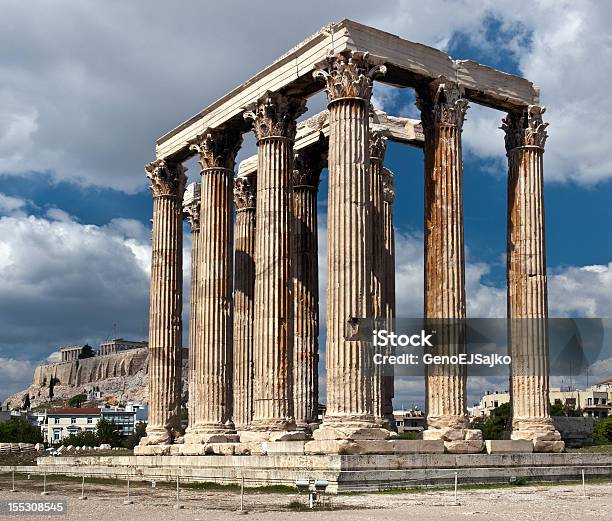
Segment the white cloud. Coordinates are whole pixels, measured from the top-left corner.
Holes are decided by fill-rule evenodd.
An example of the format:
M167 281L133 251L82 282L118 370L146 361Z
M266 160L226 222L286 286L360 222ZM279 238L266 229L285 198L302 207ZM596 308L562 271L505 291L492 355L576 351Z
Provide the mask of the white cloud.
M20 214L22 209L27 205L27 202L23 199L16 197L10 196L0 193L0 215L11 215Z
M31 383L36 363L30 360L22 360L0 356L0 402L7 396L27 387ZM12 404L15 405L22 405L20 404Z
M574 316L593 318L612 317L612 262L607 265L596 265L579 267L571 266L551 270L549 277L549 297L550 315L559 317Z

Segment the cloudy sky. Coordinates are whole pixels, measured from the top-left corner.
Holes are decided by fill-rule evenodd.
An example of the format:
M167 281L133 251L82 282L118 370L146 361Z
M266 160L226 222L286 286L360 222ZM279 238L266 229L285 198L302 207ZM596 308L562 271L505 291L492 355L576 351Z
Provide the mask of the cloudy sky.
M476 60L528 78L540 86L550 128L545 160L550 306L551 316L612 317L612 204L612 155L608 138L612 132L608 93L612 72L612 4L592 1L513 0L411 1L312 0L300 3L273 0L224 2L136 0L129 1L3 0L0 22L0 399L29 384L34 366L47 358L62 344L86 342L95 344L115 335L137 339L146 338L147 322L151 200L142 166L153 158L155 139L264 67L302 39L329 22L350 18L449 52L455 58ZM505 316L506 168L499 112L472 105L464 127L465 167L465 217L468 313L471 317ZM399 202L396 208L398 309L403 316L419 316L422 308L423 220L422 152L392 143L385 164L396 173ZM411 91L376 86L373 102L391 114L418 117ZM422 382L403 381L397 383L398 405L422 402ZM494 382L475 378L470 389L471 402ZM309 111L320 111L325 101L320 94L309 100ZM247 136L240 159L255 152L254 140ZM325 178L320 193L321 224L325 225ZM602 371L612 372L612 363L602 361ZM197 166L190 162L190 177L197 178Z

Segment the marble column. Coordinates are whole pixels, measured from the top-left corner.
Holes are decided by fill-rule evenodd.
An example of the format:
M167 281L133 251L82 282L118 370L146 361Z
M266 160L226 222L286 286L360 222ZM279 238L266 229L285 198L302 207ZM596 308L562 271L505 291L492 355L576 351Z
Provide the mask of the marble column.
M199 304L196 353L193 357L195 378L193 396L195 401L194 418L185 437L185 444L196 444L239 441L232 420L232 301L233 279L233 184L235 155L241 143L241 134L237 131L226 129L209 129L190 142L190 147L199 153L201 170L200 243L199 247L200 263L198 267L198 294Z
M329 141L328 162L329 182L328 205L328 270L326 355L327 377L327 410L321 427L312 433L316 441L324 442L329 452L343 450L342 441L358 438L362 440L387 438L391 435L374 416L372 397L373 375L373 346L368 333L363 331L364 320L371 318L372 308L371 282L372 258L372 232L369 171L370 165L369 142L369 122L370 100L374 76L386 73L386 67L372 64L367 53L346 51L328 58L314 73L315 77L325 79L329 106Z
M421 111L425 140L425 261L424 314L426 319L433 319L429 326L436 331L432 354L458 355L465 352L465 324L466 310L462 179L463 171L461 137L463 121L468 104L459 85L440 77L417 91L417 105ZM423 439L443 439L448 452L479 452L483 449L482 431L470 429L466 405L466 392L467 374L463 365L440 364L428 366L426 383L427 427Z
M511 375L511 400L513 412L511 439L528 439L533 441L535 452L560 452L565 447L560 435L556 430L550 415L549 394L549 375L547 318L548 314L544 210L543 159L547 123L542 120L544 109L538 106L529 106L522 110L512 112L503 120L502 129L506 132L505 139L508 161L508 186L507 309L509 324L509 345L512 358Z
M318 267L317 195L320 175L323 165L323 151L320 145L294 155L293 181L294 195L294 268L293 273L294 321L293 391L294 415L298 429L310 432L318 416L318 366L319 304Z
M180 409L182 386L182 265L183 225L182 202L186 179L184 167L180 164L167 163L163 160L157 160L147 165L145 169L150 180L153 194L152 251L149 332L149 353L148 372L149 390L147 435L141 439L140 446L171 444L181 433Z
M234 293L233 354L233 371L234 421L239 431L247 428L253 418L254 367L253 352L253 338L255 271L256 191L256 174L237 177L234 184L234 202L236 211L235 230Z
M190 224L192 241L191 258L190 296L189 319L189 356L188 387L189 393L188 412L189 426L186 432L190 432L193 421L196 415L195 410L196 401L195 396L195 392L197 375L195 371L196 363L194 357L197 352L198 339L197 334L198 329L197 322L197 313L200 305L199 298L198 268L201 261L199 253L200 223L200 187L199 183L194 183L186 188L183 204L183 212Z
M395 247L393 205L395 198L394 174L387 168L383 167L382 186L382 195L383 203L382 212L384 243L383 272L384 270L383 310L382 310L386 328L391 331L395 329L396 308L395 287ZM394 372L392 364L383 378L383 418L392 430L397 430L393 413L394 381ZM395 349L390 346L388 354L395 355Z
M369 174L370 186L370 195L372 231L372 265L371 278L372 316L375 329L386 329L384 317L385 270L385 242L383 212L383 166L386 149L386 138L381 131L370 131L369 149L370 153L370 170ZM373 412L375 416L381 423L385 423L383 411L383 383L386 373L392 366L379 364L374 366L372 392ZM389 355L388 347L378 349L384 355Z
M288 432L295 430L292 390L293 334L292 259L293 251L293 188L292 184L293 148L296 130L296 118L305 111L305 99L286 97L280 93L268 92L262 96L250 110L245 113L245 119L253 121L258 148L255 262L254 358L255 364L254 417L249 429L251 439L245 432L241 434L243 440L256 439L282 440L287 438Z

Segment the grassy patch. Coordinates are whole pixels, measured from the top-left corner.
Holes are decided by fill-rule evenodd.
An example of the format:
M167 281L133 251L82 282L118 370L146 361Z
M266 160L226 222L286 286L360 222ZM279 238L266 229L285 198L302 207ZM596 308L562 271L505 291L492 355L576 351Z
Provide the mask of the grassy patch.
M295 494L298 490L294 487L283 485L267 485L269 486L249 487L245 487L245 494L264 494L268 493L270 494L274 493L283 494ZM239 492L241 487L237 484L221 484L213 482L196 482L194 483L189 483L182 485L186 488L197 490L219 490Z
M296 511L305 511L309 510L309 508L304 502L297 500L293 500L288 503L287 507L289 510Z
M612 453L612 444L608 444L606 445L595 445L585 446L581 448L567 448L566 451L570 453Z

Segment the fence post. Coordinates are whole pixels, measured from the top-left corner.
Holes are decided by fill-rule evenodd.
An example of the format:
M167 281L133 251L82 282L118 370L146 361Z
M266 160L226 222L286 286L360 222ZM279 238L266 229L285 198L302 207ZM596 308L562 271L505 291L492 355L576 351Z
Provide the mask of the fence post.
M83 474L82 478L81 489L81 496L77 499L82 500L86 500L87 498L84 493L85 476Z
M43 493L42 491L41 495L45 496L49 494L47 490L46 483L46 473L43 473Z
M174 508L178 510L183 508L183 505L180 504L180 494L179 477L177 474L176 481L176 503L174 507Z
M583 496L585 498L587 497L586 493L585 476L585 472L584 467L581 471L582 476L582 480Z
M10 492L16 492L15 485L15 472L13 469L12 474L12 490L11 488Z
M131 500L130 491L130 479L128 474L127 479L127 499L124 500L124 505L128 505L133 504L133 501Z
M454 478L454 495L455 503L458 503L458 473L456 470Z

